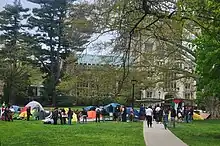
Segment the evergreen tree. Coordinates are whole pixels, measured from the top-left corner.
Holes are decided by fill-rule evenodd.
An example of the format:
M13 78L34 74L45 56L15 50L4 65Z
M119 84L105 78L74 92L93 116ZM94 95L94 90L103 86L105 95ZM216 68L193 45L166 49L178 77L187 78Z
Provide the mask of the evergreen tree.
M56 103L56 87L60 80L62 75L62 71L64 63L64 61L73 50L79 51L78 50L82 51L81 47L87 42L85 37L80 40L76 40L74 35L70 35L69 33L72 27L68 20L69 15L71 10L69 9L72 5L74 0L29 0L29 1L40 5L40 8L33 9L33 16L28 19L28 23L30 27L37 30L35 34L34 33L34 38L41 47L35 49L35 55L40 61L43 65L44 70L47 74L46 79L44 85L46 90L45 95L52 99L53 105L57 104ZM74 43L77 41L79 43Z
M13 104L15 101L15 97L24 96L28 84L28 80L29 76L27 71L23 69L24 62L25 62L28 55L27 46L25 42L27 34L24 32L26 25L25 25L21 22L26 19L29 15L28 13L27 13L29 9L24 9L21 5L20 1L19 0L15 0L13 5L7 5L5 6L3 11L0 12L0 36L1 48L0 52L1 60L1 79L4 83L3 95L4 93L3 100L8 104L9 102Z

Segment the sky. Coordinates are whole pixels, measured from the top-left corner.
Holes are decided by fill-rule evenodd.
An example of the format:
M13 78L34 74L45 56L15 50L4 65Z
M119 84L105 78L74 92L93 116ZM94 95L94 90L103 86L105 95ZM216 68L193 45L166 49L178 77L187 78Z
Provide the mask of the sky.
M99 39L91 43L83 53L86 54L91 54L106 55L110 54L110 49L101 50L95 49L97 47L94 47L97 43L109 41L112 37L112 36L107 34L105 35L104 35L100 37L99 38ZM20 0L23 7L25 8L29 8L31 9L36 7L39 5L26 1L28 0ZM14 0L0 0L0 11L2 11L4 6L7 4L13 4ZM95 39L96 39L95 34L91 39L91 41ZM88 0L90 1L92 0Z

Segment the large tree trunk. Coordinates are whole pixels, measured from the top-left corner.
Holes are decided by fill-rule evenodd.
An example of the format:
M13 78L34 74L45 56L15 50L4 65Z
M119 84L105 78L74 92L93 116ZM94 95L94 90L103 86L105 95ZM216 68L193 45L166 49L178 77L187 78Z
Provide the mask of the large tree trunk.
M206 108L209 113L210 111L211 117L211 119L219 119L220 117L220 101L218 97L211 97L205 101L206 105Z

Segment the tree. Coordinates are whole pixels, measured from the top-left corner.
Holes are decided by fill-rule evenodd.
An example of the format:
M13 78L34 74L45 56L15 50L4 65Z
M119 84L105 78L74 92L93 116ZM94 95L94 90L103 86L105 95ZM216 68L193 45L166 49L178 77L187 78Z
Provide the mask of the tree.
M198 77L194 74L194 70L188 71L177 64L179 63L188 64L192 70L195 65L195 53L192 47L190 47L192 40L191 35L195 33L192 29L193 24L188 23L192 17L188 16L189 10L182 6L187 5L183 1L165 0L156 1L144 0L137 1L133 0L125 1L121 0L112 2L113 1L105 1L105 2L97 0L95 4L95 10L91 13L100 34L107 33L112 33L116 35L115 39L112 39L110 45L115 49L112 51L123 55L123 62L122 71L124 72L120 83L121 89L126 79L132 71L133 66L136 70L141 70L145 69L146 72L150 72L154 68L156 73L161 75L154 81L141 81L144 82L150 82L146 84L161 82L169 82L173 80L184 79L189 77L194 78ZM164 74L171 74L175 72L179 75L174 78L164 81ZM146 45L150 46L151 44L158 49L147 50ZM157 60L164 60L163 64L157 66ZM192 33L190 35L188 30Z
M44 0L28 0L32 2L40 5L40 8L33 9L33 16L28 19L29 24L33 29L37 29L36 33L34 34L34 38L40 46L35 47L35 55L41 63L45 72L47 73L46 79L44 83L46 91L45 95L47 95L52 98L53 105L57 104L56 103L56 87L60 80L62 76L62 71L65 64L64 60L68 57L71 52L76 51L83 51L84 49L83 45L88 42L86 41L91 35L86 33L81 33L74 24L77 24L71 20L75 13L76 13L77 9L72 9L74 0L50 0L52 1ZM85 16L81 15L80 16L81 23L87 24L87 20ZM75 22L80 19L73 19Z
M1 80L3 80L4 84L4 90L3 88L4 96L3 98L7 104L8 103L14 104L16 97L20 97L24 95L26 87L27 87L28 83L28 72L23 70L21 64L25 64L28 55L27 44L25 43L26 35L27 35L24 30L26 26L21 22L29 16L29 14L27 13L29 9L25 9L21 6L20 1L16 0L15 0L13 5L7 5L5 6L3 11L0 12L0 29L1 33L0 37L1 45L0 56L1 54Z
M125 84L121 91L119 96L118 91L118 87L120 79L123 73L117 65L120 62L114 62L114 60L120 60L115 56L94 56L95 59L99 60L102 58L101 64L91 65L85 65L80 63L80 61L77 61L81 56L76 57L75 55L72 55L68 58L66 63L67 67L65 71L64 76L57 89L64 93L73 97L77 105L82 105L82 104L86 105L107 104L110 102L118 102L124 104L130 105L131 101L131 88L132 90L131 78L132 76L126 79ZM139 96L139 92L137 92L135 97ZM138 85L136 85L137 91L139 91Z

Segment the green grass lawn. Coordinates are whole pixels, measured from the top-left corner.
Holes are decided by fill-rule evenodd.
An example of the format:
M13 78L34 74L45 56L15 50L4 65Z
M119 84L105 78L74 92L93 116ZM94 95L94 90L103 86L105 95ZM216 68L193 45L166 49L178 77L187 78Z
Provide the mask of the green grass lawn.
M123 146L144 146L143 129L143 122L127 123L117 123L113 122L99 123L76 124L70 125L45 125L40 122L36 121L20 121L8 122L0 121L0 131L1 135L0 136L1 146Z
M203 121L195 121L192 123L188 124L184 123L185 124L179 124L175 129L171 129L172 132L186 143L190 146L220 146L220 120L207 120Z

